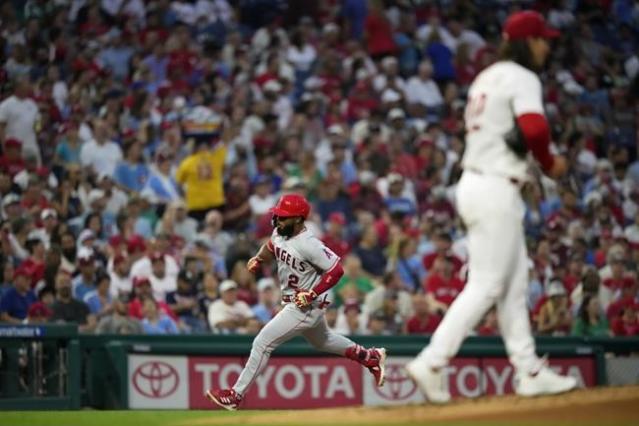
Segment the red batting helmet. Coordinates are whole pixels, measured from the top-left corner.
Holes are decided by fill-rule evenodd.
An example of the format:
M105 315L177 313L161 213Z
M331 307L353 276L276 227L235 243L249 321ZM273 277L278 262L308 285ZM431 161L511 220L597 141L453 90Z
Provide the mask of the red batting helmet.
M300 216L307 220L310 210L310 204L302 195L296 194L287 194L282 196L271 210L274 216L285 217L295 217Z

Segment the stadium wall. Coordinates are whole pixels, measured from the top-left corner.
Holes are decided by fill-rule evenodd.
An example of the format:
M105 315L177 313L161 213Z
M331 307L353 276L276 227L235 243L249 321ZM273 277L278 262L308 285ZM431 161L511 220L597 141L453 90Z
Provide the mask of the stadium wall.
M85 406L103 409L144 408L154 409L209 408L203 396L205 388L231 385L239 373L251 348L253 336L198 335L172 336L122 335L112 336L79 335L73 326L0 326L0 409L75 409ZM387 383L381 390L375 387L364 369L350 361L315 351L301 338L293 339L276 350L268 367L256 382L246 399L246 408L311 408L356 405L393 405L421 401L421 395L403 374L401 366L429 341L426 336L355 336L354 340L363 345L387 347L390 355L387 364ZM537 342L538 353L550 355L551 366L560 372L575 375L585 387L608 384L639 383L639 358L627 358L628 354L639 351L639 338L610 338L538 337ZM470 337L448 370L452 394L468 397L512 393L513 372L505 353L502 340L497 337Z

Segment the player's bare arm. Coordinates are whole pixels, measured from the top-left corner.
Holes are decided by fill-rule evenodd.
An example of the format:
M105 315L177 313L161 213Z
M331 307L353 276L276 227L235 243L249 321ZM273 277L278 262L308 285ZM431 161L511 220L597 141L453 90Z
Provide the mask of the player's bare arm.
M271 244L270 239L267 244L263 244L260 248L255 256L248 260L247 265L248 270L252 273L256 273L263 264L267 264L274 260L274 256L272 248L268 246Z

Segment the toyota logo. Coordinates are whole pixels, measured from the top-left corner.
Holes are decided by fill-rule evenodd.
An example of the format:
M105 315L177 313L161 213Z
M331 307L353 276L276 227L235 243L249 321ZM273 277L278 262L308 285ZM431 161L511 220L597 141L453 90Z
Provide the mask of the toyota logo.
M166 397L174 393L178 386L179 382L179 375L175 368L166 362L156 361L150 361L139 365L134 372L132 378L133 385L139 393L147 397L156 399Z
M385 384L382 388L374 387L375 391L384 399L393 401L398 400L403 400L410 397L416 391L416 385L403 371L403 364L386 364Z

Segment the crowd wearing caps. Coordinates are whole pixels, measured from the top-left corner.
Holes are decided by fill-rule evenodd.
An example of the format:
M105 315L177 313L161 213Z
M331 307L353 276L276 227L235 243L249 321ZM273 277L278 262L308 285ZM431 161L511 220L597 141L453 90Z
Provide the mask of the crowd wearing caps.
M415 285L411 276L426 277L437 254L455 260L455 271L463 274L465 231L455 214L455 187L462 170L459 161L464 149L464 110L469 82L498 56L497 47L502 39L514 43L533 38L552 38L554 57L542 78L555 149L572 159L570 178L556 185L539 178L530 186L524 220L532 262L531 283L538 281L544 297L559 291L551 282L563 282L568 297L573 286L566 277L564 262L578 256L584 265L597 268L605 281L611 273L636 276L639 259L639 163L636 150L639 49L637 21L631 19L639 6L622 14L618 8L588 11L570 2L512 14L510 5L501 1L479 9L457 9L445 2L417 2L404 8L387 7L380 37L363 37L368 10L357 16L344 15L341 2L302 2L294 11L272 10L286 17L276 21L253 10L253 3L239 6L225 0L215 0L227 13L203 14L187 2L169 6L167 14L153 2L143 2L137 18L115 13L106 5L86 5L79 14L63 2L47 7L30 2L23 12L9 3L0 70L11 80L1 88L0 121L4 122L15 98L25 88L41 116L23 135L9 125L1 142L0 183L2 230L7 239L1 260L18 268L29 256L22 243L30 234L41 237L51 258L62 245L65 269L77 276L78 266L91 263L121 288L157 283L152 264L165 261L167 273L177 276L189 258L202 279L193 290L198 294L216 294L230 289L229 278L238 286L238 297L268 289L261 274L249 283L239 279L243 258L271 234L271 216L298 217L342 254L356 256L363 266L352 274L380 281L386 269L398 270L407 290L424 292L424 282ZM54 53L44 64L36 54L44 41L37 39L20 64L32 79L17 79L11 56L23 39L19 33L27 21L46 34L59 11L69 14ZM193 175L216 184L214 209L194 209ZM97 38L85 17L94 13L110 23ZM37 289L55 287L55 274L47 274ZM203 219L213 212L220 214L219 225L208 227ZM211 56L207 40L214 40L220 54ZM388 315L362 311L363 315L387 321ZM568 186L577 201L565 207ZM365 294L345 291L362 305ZM613 288L608 303L614 303L622 287ZM115 277L112 265L131 270ZM613 261L612 252L622 252L623 262ZM205 199L212 194L208 183L201 195ZM592 23L599 18L611 24L603 27ZM436 236L443 232L451 239L445 243ZM189 213L197 224L181 218ZM109 51L122 48L120 58Z

